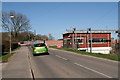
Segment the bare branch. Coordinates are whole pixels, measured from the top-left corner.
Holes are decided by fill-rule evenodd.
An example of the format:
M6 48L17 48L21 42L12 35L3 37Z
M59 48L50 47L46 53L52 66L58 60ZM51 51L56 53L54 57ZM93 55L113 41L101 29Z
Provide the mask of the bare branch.
M5 12L3 12L2 17L2 25L3 29L9 32L11 31L12 32L12 36L17 37L17 34L22 31L27 31L31 28L29 22L29 21L25 15L18 13L15 12L15 11L11 11L7 13ZM14 17L11 17L12 16Z

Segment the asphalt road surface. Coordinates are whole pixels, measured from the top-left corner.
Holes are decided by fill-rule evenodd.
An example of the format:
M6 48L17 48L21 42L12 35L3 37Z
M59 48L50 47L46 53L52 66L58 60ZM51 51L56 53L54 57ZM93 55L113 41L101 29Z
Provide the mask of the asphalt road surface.
M101 59L93 57L86 56L78 54L71 52L61 50L53 49L49 49L49 55L45 55L33 56L31 52L31 50L29 47L28 51L29 49L29 59L33 74L33 77L36 78L118 78L118 62L113 61L109 60Z

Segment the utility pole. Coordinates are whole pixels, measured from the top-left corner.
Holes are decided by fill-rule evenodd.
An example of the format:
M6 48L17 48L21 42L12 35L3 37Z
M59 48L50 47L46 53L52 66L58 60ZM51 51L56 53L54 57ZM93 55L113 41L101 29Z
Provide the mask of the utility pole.
M74 31L73 29L72 38L72 47L74 50Z
M75 35L74 40L74 42L75 40L74 45L75 43L74 48L77 49L76 38L77 38L76 33L76 28L74 28L74 37Z
M73 34L72 38L73 36L72 44L72 48L75 49L76 48L75 45L76 41L75 43L75 34L76 28L73 28Z
M30 33L31 32L27 31L28 35L27 33L28 37L27 43L28 42L27 44L29 44L31 40L30 39Z
M34 39L35 41L36 34L36 30L34 30Z
M92 54L92 32L91 28L88 28L88 29L90 32L90 51Z
M88 40L89 42L88 37L88 32L87 30L86 37L86 43L87 53L88 51Z

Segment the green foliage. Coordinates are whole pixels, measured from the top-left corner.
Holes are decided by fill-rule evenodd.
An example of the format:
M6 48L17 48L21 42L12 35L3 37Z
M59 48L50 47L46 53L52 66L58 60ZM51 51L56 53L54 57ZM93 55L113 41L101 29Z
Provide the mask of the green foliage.
M86 52L73 49L65 48L58 48L55 46L49 46L50 48L54 48L68 51L74 52L80 54L93 56L107 59L118 61L120 61L120 55L114 54L108 54L94 53Z

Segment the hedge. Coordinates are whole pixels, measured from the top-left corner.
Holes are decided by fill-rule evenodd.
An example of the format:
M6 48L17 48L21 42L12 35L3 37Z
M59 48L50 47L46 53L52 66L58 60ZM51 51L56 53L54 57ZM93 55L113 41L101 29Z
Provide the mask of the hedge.
M10 45L9 41L3 41L2 46L2 55L6 54L5 53L5 52L9 52L10 50ZM12 42L11 45L11 50L13 50L17 48L18 47L19 47L18 43L16 42Z

